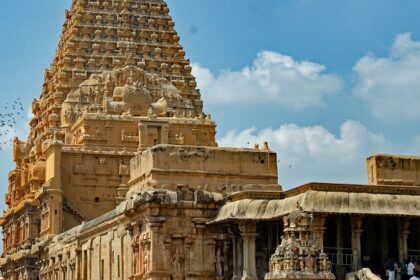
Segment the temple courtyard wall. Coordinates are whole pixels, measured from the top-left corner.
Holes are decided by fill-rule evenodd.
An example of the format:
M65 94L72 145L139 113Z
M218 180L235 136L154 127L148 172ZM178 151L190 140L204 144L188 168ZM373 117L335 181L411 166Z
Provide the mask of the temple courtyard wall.
M114 210L57 235L50 235L36 241L33 245L4 255L0 260L0 266L6 279L90 279L263 279L269 271L270 258L280 243L283 229L282 219L293 212L297 204L306 213L313 215L310 234L329 259L331 268L339 280L344 278L346 273L368 267L381 274L383 261L390 256L414 259L420 255L420 210L420 189L415 186L330 184L324 183L312 183L287 191L282 191L276 183L276 154L269 150L160 145L138 153L130 162L129 190L126 198ZM248 159L246 164L236 164L236 159ZM216 168L216 162L223 162L222 168ZM247 184L252 176L254 184ZM167 179L175 174L172 181ZM225 186L221 190L215 186Z

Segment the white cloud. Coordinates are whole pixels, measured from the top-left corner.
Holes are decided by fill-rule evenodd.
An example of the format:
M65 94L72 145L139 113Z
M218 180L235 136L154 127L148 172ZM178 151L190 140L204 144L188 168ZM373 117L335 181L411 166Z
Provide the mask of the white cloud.
M279 178L284 190L310 181L327 182L367 183L365 168L365 158L370 154L384 151L385 140L382 135L370 132L367 128L358 122L348 120L341 125L339 136L335 135L322 126L301 127L294 124L286 124L276 129L267 128L257 132L253 127L240 132L230 131L218 141L221 146L233 146L239 147L247 146L268 141L270 148L278 153L279 162Z
M341 78L334 74L325 73L326 67L322 65L306 61L295 61L292 57L269 51L263 51L258 54L256 59L251 66L246 66L241 71L224 70L218 75L213 74L209 69L203 67L198 64L193 64L193 72L203 93L203 97L207 103L241 104L264 103L273 102L290 109L295 110L324 105L324 99L328 96L332 95L340 91L343 85Z
M420 120L420 42L413 41L409 33L397 35L388 57L378 58L372 55L367 55L359 60L356 64L353 69L357 76L357 83L353 90L354 95L367 103L374 116L383 120Z

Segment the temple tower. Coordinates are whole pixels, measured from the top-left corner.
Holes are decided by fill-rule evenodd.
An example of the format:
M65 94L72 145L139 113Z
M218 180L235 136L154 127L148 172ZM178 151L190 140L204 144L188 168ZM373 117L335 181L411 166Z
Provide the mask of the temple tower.
M66 11L62 34L52 64L45 72L45 79L40 97L34 100L32 106L33 116L27 141L15 139L13 152L16 167L9 175L9 184L6 199L9 208L3 215L0 222L4 231L4 253L11 253L31 246L36 239L58 234L75 226L112 210L127 197L130 159L138 152L158 144L205 146L215 146L215 125L210 116L203 113L203 106L195 79L191 74L191 66L180 43L166 3L162 0L74 0L70 9Z

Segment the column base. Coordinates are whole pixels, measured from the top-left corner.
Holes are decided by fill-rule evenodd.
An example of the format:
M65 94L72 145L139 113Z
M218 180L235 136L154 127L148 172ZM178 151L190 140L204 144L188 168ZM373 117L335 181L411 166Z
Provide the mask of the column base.
M146 279L149 280L171 280L171 273L163 271L154 271L156 272L151 272L146 275Z

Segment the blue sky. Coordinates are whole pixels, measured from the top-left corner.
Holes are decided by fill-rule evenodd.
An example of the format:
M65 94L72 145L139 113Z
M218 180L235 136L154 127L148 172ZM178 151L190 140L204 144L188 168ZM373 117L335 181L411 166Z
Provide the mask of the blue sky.
M420 154L420 17L420 1L358 0L281 0L228 0L167 0L188 57L193 64L205 104L205 110L211 113L218 123L218 139L220 145L245 146L249 143L269 141L271 147L278 152L281 161L279 166L280 182L285 189L310 181L366 182L364 160L367 155L382 152L391 153ZM28 110L32 100L40 94L44 70L50 63L56 48L64 19L64 10L70 6L70 0L40 0L36 1L4 1L0 10L0 106L20 96ZM0 170L1 194L7 189L7 173L13 166L10 147L0 153L1 161ZM17 126L17 133L24 136L26 125L23 120Z

